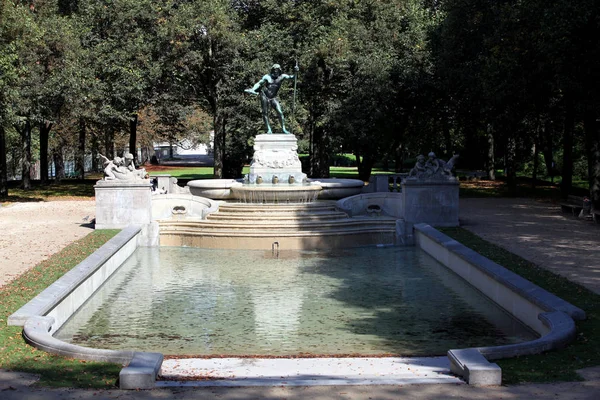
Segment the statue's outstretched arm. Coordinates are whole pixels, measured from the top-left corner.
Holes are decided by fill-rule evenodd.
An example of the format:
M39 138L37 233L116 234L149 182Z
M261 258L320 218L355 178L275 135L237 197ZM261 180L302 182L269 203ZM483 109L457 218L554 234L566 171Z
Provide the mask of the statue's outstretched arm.
M264 76L261 80L256 83L251 89L246 89L245 92L252 94L258 94L258 92L256 92L263 84L266 80L266 76Z

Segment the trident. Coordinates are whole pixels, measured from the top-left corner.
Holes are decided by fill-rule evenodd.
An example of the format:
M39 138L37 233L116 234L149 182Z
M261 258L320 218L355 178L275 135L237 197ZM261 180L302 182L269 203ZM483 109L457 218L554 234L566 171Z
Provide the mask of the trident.
M297 76L299 71L298 60L296 59L295 69L294 80L293 104L292 107L292 123L290 129L290 133L293 134L294 125L295 119L295 112L296 96L297 80Z

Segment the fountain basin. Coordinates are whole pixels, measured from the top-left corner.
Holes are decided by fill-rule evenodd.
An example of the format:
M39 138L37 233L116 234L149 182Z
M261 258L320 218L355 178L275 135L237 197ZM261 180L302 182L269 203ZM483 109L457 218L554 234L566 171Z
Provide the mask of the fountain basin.
M206 179L204 180L195 180L191 181L186 185L189 187L191 195L203 197L215 200L224 200L232 198L231 188L234 187L241 186L241 183L233 179Z
M314 201L322 190L322 186L318 183L302 184L289 184L285 183L275 184L264 183L260 184L235 185L231 187L231 193L233 198L247 203L306 203Z
M332 200L338 200L347 197L356 195L361 193L365 183L361 180L353 179L322 178L308 181L320 185L323 189L319 194L319 199L323 200L327 199Z

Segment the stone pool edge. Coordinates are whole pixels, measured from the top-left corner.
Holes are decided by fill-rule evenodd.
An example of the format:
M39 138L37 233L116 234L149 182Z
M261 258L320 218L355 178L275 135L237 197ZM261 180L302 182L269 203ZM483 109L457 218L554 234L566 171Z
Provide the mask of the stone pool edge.
M28 344L47 352L73 358L116 363L126 365L120 372L119 383L121 389L153 389L164 356L160 353L109 350L88 348L67 343L52 336L91 295L107 280L140 245L142 230L141 226L130 226L124 229L84 260L56 281L9 317L6 324L16 326L23 326L23 337Z
M448 355L452 372L463 377L470 385L501 385L501 369L497 364L487 361L524 355L536 354L550 350L563 348L575 338L576 332L574 320L582 320L586 318L585 312L560 298L472 250L427 224L416 224L414 227L415 245L457 274L505 310L539 334L541 338L522 343L511 345L448 350Z
M497 359L537 353L566 346L575 336L575 320L585 319L585 312L484 257L426 224L415 224L415 245L452 270L476 288L541 335L537 340L512 345L448 350L451 371L465 379L467 383L474 385L501 385L501 368L487 360ZM122 231L82 262L9 317L8 325L24 326L23 335L28 344L48 352L74 358L121 363L128 366L120 371L120 389L150 389L156 387L156 381L164 356L158 353L93 349L66 343L55 338L53 334L110 276L140 246L142 231L140 226L129 226Z

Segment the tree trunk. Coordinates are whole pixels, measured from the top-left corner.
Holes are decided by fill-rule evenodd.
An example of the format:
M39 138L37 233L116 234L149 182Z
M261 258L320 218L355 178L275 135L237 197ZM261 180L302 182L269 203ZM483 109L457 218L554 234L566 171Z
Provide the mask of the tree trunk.
M403 150L402 145L398 145L400 146L396 147L395 154L395 165L394 172L399 173L403 172L404 154Z
M4 128L0 123L0 198L4 198L8 196L8 177L7 168L6 149L6 145L5 132Z
M64 157L63 159L62 147L59 145L57 148L53 149L53 159L55 167L55 182L59 182L65 178Z
M26 190L31 189L31 179L30 175L31 163L31 124L29 119L27 119L23 128L20 130L21 136L22 158L21 162L22 170L22 188Z
M508 137L506 147L506 163L505 168L507 181L507 185L510 191L515 192L516 190L516 142L514 137Z
M544 122L541 126L542 131L540 136L540 140L543 145L542 154L543 152L544 160L546 165L546 169L547 175L553 177L555 173L554 163L553 156L553 137L552 133L553 131L550 119L547 117Z
M311 177L328 178L329 176L329 156L326 141L326 133L324 127L315 127L315 130L313 134L313 153L311 159Z
M364 156L362 161L358 169L358 178L364 182L368 182L371 174L374 163L374 160L369 156Z
M214 126L214 136L213 140L214 148L214 178L223 178L223 166L225 150L225 144L224 117L219 111L216 111L213 118Z
M98 162L98 139L96 135L97 134L92 134L91 137L91 158L92 156L91 163L92 171L97 172L101 171L100 170Z
M487 131L488 150L487 157L487 168L488 176L490 180L494 181L496 180L495 173L495 154L493 128L491 124L488 124Z
M114 133L112 130L108 130L104 135L104 150L105 154L104 155L109 159L113 159L115 155L114 148Z
M445 156L449 159L453 156L452 151L452 143L451 139L450 126L448 120L448 116L446 110L444 110L442 118L442 127L445 146Z
M133 119L130 119L129 124L129 131L130 135L129 140L129 152L133 155L135 164L137 165L139 161L137 155L137 144L136 146L137 138L137 131L138 115L136 114Z
M565 109L565 116L563 138L563 160L562 171L561 194L563 198L567 198L572 186L573 170L573 160L572 156L573 146L573 141L575 118L575 112L572 100L571 100L570 96L565 95L566 106Z
M49 133L53 125L53 124L47 121L45 121L40 123L40 128L39 126L40 134L40 179L42 184L47 184L49 179L48 168L48 147Z
M84 119L80 117L79 126L78 149L76 171L81 180L85 178L85 162L86 128L86 124Z
M534 155L532 177L532 188L536 188L537 175L538 167L539 161L538 163L539 151L539 147L537 136L534 145Z
M599 124L595 114L592 110L588 109L584 118L584 127L586 135L586 141L588 149L588 162L589 180L590 198L592 202L592 205L595 210L600 210L600 135Z

